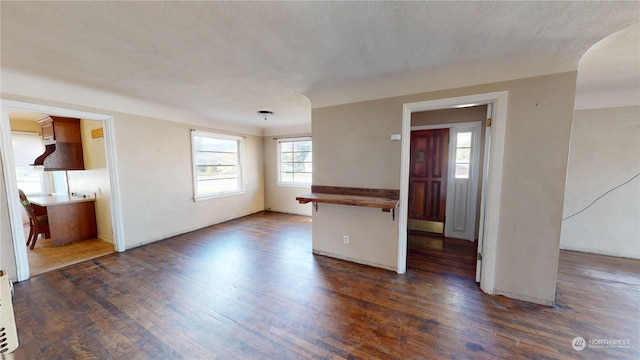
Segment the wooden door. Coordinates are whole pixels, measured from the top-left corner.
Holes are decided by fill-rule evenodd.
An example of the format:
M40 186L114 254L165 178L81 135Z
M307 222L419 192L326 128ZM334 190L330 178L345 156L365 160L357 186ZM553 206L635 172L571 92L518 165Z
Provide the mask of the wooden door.
M410 158L408 229L442 234L444 230L446 195L448 151L449 143L449 129L441 129L412 131L410 145L411 149Z

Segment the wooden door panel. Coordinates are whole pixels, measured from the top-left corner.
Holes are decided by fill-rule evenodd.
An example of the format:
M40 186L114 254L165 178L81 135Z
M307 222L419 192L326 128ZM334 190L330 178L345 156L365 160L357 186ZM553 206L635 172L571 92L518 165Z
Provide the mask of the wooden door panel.
M410 175L416 178L423 178L428 177L429 171L429 165L427 156L428 152L429 138L420 137L415 139L415 144L413 138L411 141L411 173Z
M431 163L431 177L434 179L439 179L446 178L447 170L446 164L448 161L446 154L448 154L448 128L447 131L447 137L445 140L443 134L439 132L434 134L432 141L433 143L431 151L432 151L432 155L429 159ZM443 160L443 154L445 154L445 158Z
M443 196L441 191L442 185L440 181L432 181L430 185L429 194L427 199L427 203L430 208L428 213L427 220L444 222L444 216L443 212L444 208L443 203L439 200L443 197L446 201L446 196Z
M467 211L469 194L470 188L468 179L467 181L457 181L454 183L453 200L454 205L453 208L451 223L451 229L456 232L465 233L468 231Z
M410 212L413 216L413 218L424 219L426 215L425 212L425 202L427 191L426 190L427 183L423 182L415 181L412 187L412 195L410 196L410 200L411 207Z

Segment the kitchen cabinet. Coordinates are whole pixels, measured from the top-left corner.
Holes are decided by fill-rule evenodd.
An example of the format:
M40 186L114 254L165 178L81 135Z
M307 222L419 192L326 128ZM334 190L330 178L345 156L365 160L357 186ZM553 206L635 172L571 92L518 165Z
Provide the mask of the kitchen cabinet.
M33 196L27 197L33 206L36 215L47 215L49 224L50 236L53 246L59 246L84 240L97 238L97 225L95 211L95 199L77 196L59 195L50 195L48 196Z
M80 119L55 116L48 116L38 121L41 127L42 136L45 147L45 152L34 161L34 165L43 165L45 171L64 170L85 170L83 154L80 123Z

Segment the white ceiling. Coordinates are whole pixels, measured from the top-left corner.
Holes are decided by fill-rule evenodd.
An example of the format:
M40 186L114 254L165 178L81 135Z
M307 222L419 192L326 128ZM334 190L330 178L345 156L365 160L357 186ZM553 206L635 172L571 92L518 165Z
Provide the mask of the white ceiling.
M109 2L11 2L1 1L1 69L35 75L190 111L215 123L224 122L264 128L310 124L311 108L391 96L575 70L584 52L605 37L640 22L640 2L205 2ZM255 114L260 109L273 110L277 115L266 122Z
M640 105L640 24L636 24L611 35L591 47L582 57L579 63L576 90L576 98L575 109L601 108L619 106Z

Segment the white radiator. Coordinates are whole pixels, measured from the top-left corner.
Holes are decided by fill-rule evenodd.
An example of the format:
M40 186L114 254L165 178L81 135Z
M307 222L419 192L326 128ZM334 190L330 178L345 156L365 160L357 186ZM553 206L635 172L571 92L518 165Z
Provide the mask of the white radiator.
M0 269L0 358L4 358L4 355L11 353L18 348L18 340L12 302L12 284L6 272Z

